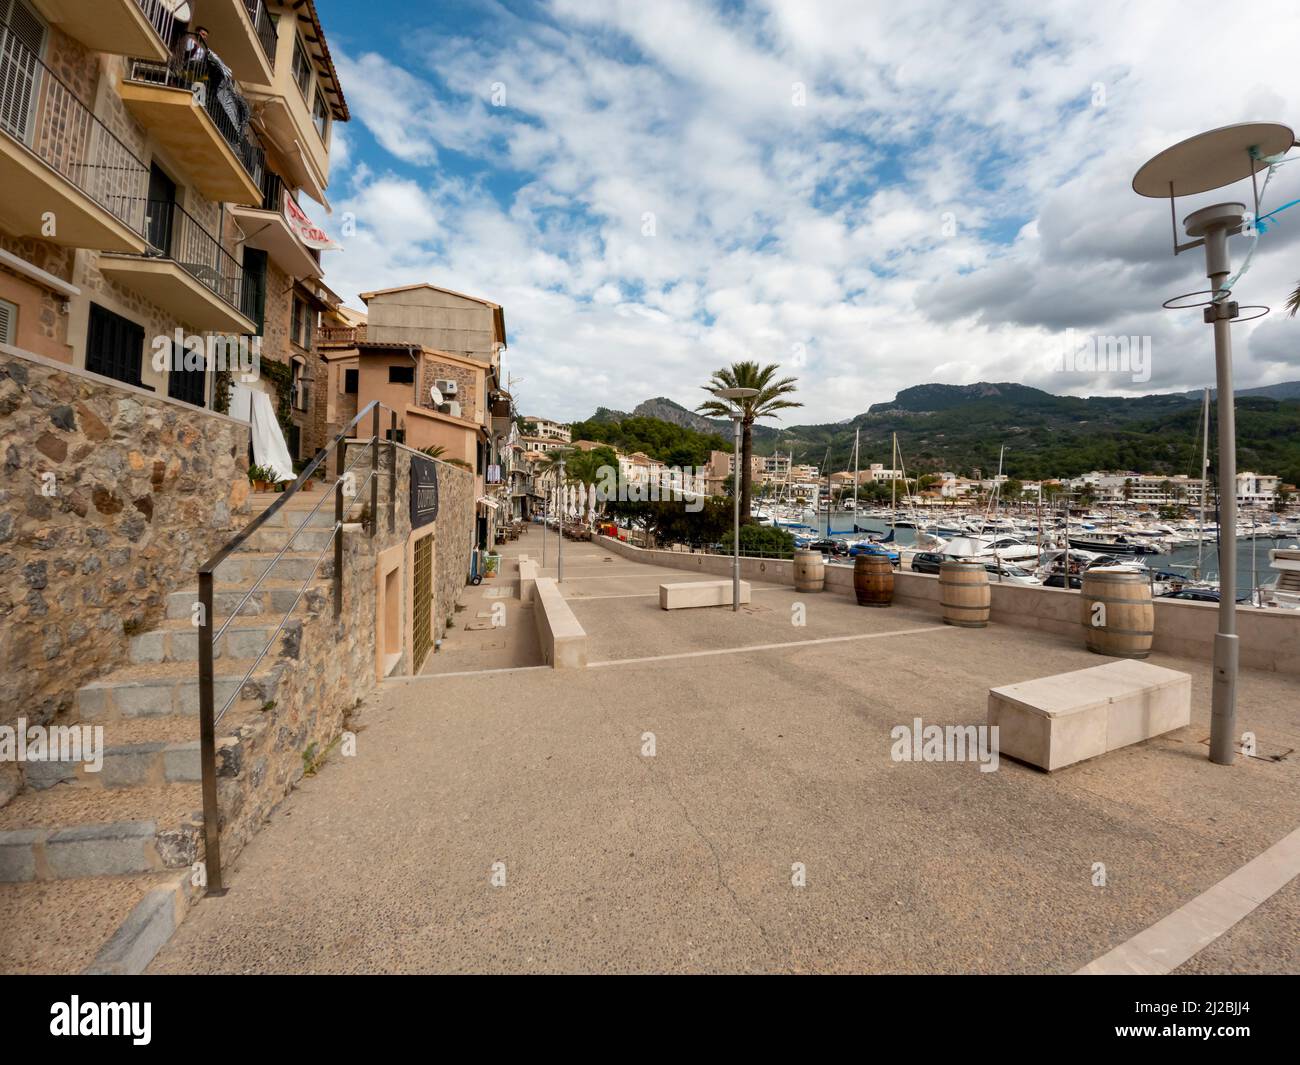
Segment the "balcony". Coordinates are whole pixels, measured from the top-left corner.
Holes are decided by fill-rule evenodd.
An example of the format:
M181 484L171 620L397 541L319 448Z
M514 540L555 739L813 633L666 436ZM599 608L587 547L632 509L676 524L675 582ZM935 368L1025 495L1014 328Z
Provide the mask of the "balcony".
M263 198L260 207L232 206L230 211L246 234L246 246L266 251L271 260L293 278L318 278L324 275L318 258L299 238L286 218L284 206L285 187L281 178L269 169L264 172L262 184Z
M174 25L173 7L161 0L75 0L31 0L43 18L92 50L114 54L165 60L169 54Z
M262 201L261 181L265 166L263 149L247 123L251 108L234 83L206 56L200 59L174 59L166 64L140 60L132 61L128 80L121 85L121 97L130 111L160 144L184 167L189 181L207 200L255 205Z
M268 86L274 81L277 32L266 8L265 0L202 0L197 4L193 24L206 26L217 53L241 83ZM287 20L292 24L294 19L291 11Z
M360 325L353 327L334 327L324 326L318 331L317 340L318 346L330 346L353 347L360 343L366 343L366 325Z
M145 250L144 217L149 169L96 117L58 76L12 34L4 33L8 42L0 61L0 81L7 102L0 113L0 222L15 235L44 239L62 245L100 250L141 253ZM0 31L7 31L6 23L0 22Z
M102 255L98 263L102 272L155 303L179 321L197 330L246 334L256 333L255 324L241 309L244 288L242 267L194 217L176 203L148 200L145 227L149 248L144 256Z

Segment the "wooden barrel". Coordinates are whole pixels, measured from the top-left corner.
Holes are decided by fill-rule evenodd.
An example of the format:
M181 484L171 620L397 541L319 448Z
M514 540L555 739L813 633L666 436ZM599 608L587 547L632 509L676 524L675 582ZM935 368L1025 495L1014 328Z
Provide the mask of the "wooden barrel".
M793 559L794 585L797 591L806 592L819 592L824 589L825 573L825 564L821 552L816 550L801 549L795 551Z
M863 553L856 556L854 568L854 587L858 605L874 607L889 607L892 602L894 587L894 577L891 562L887 556Z
M1081 623L1085 631L1085 644L1091 652L1114 657L1144 659L1150 656L1154 627L1154 608L1148 576L1144 573L1110 568L1095 568L1084 572L1081 594Z
M940 567L941 604L944 623L959 627L980 628L988 626L991 596L987 573L982 562L946 561Z

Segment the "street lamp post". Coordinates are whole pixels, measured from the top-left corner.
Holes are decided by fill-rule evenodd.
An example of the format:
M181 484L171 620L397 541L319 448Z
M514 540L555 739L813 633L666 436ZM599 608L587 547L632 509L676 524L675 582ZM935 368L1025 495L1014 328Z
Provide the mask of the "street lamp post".
M1217 390L1219 465L1219 589L1218 630L1214 639L1210 758L1215 764L1232 765L1235 759L1236 699L1239 653L1236 612L1237 556L1236 442L1232 364L1231 324L1235 321L1248 321L1267 312L1268 308L1242 306L1229 298L1240 272L1232 276L1227 239L1252 228L1256 239L1261 231L1259 171L1273 168L1297 142L1292 128L1276 123L1245 123L1204 132L1163 151L1142 166L1133 179L1133 190L1141 196L1169 199L1174 255L1203 246L1210 289L1177 296L1163 304L1168 310L1202 306L1204 321L1213 326ZM1184 226L1190 241L1181 244L1177 233L1175 201L1178 196L1199 195L1245 179L1252 182L1253 212L1240 202L1230 201L1203 207L1184 218Z
M563 512L564 504L565 462L562 455L559 464L559 483L558 494L560 502L557 526L557 583L562 583L562 549L564 514Z
M758 395L758 389L737 387L713 390L715 395L732 403L733 407L730 417L733 423L733 559L732 573L733 593L733 612L738 612L740 603L740 503L742 476L741 431L744 414L743 401Z

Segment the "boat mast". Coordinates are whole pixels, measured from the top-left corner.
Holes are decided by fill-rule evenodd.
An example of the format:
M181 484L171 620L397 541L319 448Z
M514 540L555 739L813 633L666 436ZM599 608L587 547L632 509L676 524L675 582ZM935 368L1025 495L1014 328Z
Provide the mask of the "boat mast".
M898 449L896 432L893 432L893 450L891 456L891 467L890 471L891 481L891 528L894 532L894 538L896 542L896 512L897 456Z
M854 522L854 527L856 532L858 509L857 505L859 498L859 488L858 479L859 457L860 428L855 430L853 480Z

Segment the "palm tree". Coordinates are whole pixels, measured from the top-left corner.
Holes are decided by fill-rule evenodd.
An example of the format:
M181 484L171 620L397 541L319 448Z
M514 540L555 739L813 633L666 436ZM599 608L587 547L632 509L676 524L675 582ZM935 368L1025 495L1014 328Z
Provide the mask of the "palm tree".
M803 406L800 402L784 398L796 392L796 378L773 379L780 368L779 363L760 367L757 362L743 361L715 371L704 390L711 393L723 388L751 388L757 390L757 395L738 402L742 415L742 449L739 457L741 493L741 521L746 524L751 520L750 507L752 488L752 426L758 418L776 417L776 411ZM714 398L696 407L699 413L729 418L734 408L730 401Z
M1290 295L1287 302L1288 315L1292 317L1296 316L1297 312L1300 312L1300 284L1296 288Z

